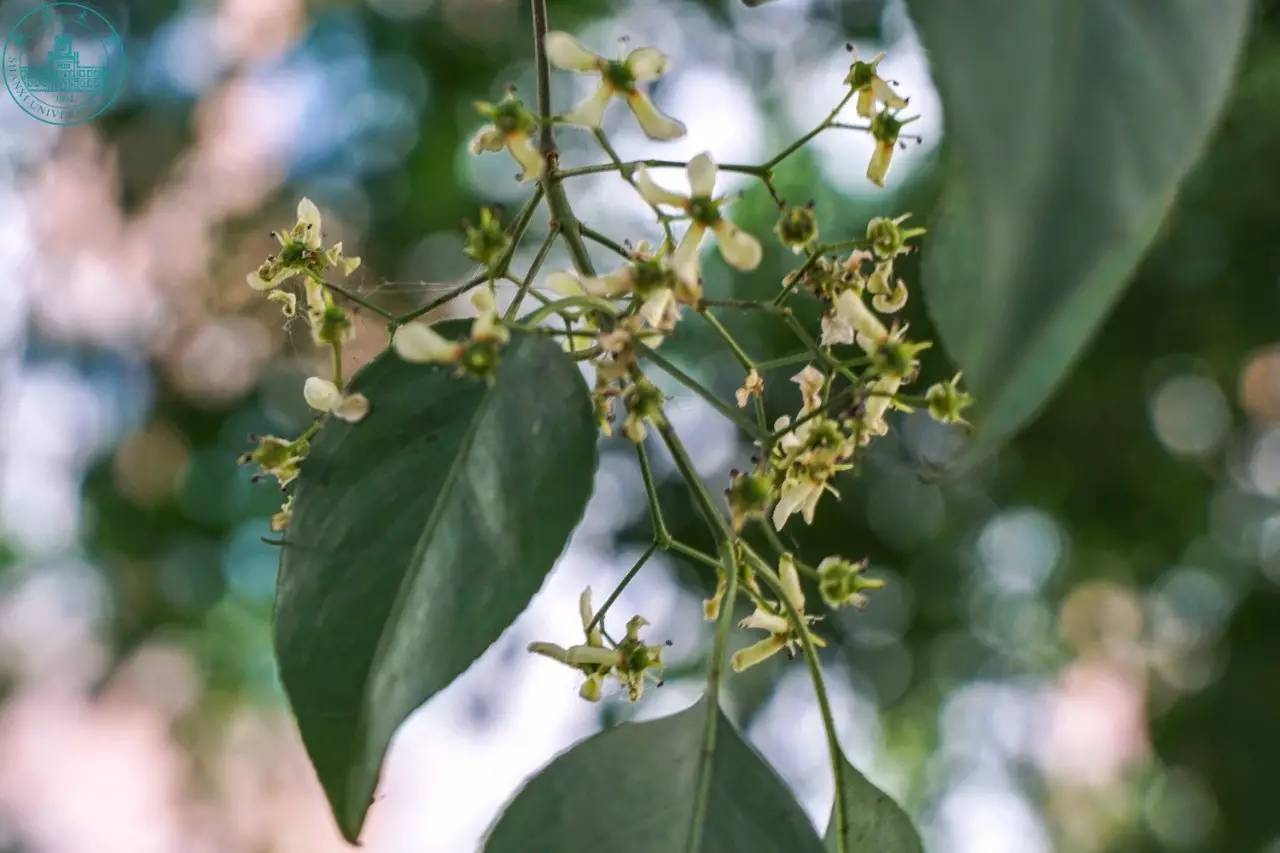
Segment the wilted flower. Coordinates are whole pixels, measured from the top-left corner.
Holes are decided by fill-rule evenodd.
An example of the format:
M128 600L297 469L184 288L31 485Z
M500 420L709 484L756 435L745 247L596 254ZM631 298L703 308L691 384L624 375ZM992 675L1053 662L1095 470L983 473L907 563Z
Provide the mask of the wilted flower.
M285 530L288 526L291 520L293 508L294 496L290 494L278 511L271 516L269 524L271 530L277 532Z
M799 386L802 397L801 415L819 410L822 405L823 390L826 385L827 377L819 370L812 365L808 365L790 379Z
M689 215L692 221L674 254L673 259L677 269L696 268L698 250L708 228L714 232L722 255L726 262L737 269L745 271L755 269L762 259L762 246L756 238L736 226L721 213L720 206L723 200L713 197L718 169L710 154L703 152L687 164L687 175L691 192L687 196L669 191L656 184L642 168L635 172L636 185L646 201L653 205L664 205L680 209Z
M328 267L339 267L347 276L359 266L360 258L344 258L341 242L327 250L323 249L321 214L317 207L307 198L302 198L297 207L297 222L288 232L272 232L281 246L280 252L271 256L245 279L254 290L267 291L295 276L321 276Z
M331 381L314 376L307 379L304 385L304 397L309 406L319 411L333 414L337 418L354 424L363 419L369 411L369 400L361 393L345 394Z
M824 559L817 567L820 593L829 607L837 608L848 604L858 608L865 607L867 599L864 590L883 588L884 580L866 578L862 573L868 565L866 560L852 562L833 555Z
M831 308L821 319L822 328L821 343L827 346L857 342L865 351L872 352L888 339L889 333L883 322L867 307L862 297L853 289L846 289L834 297Z
M574 37L564 31L553 31L546 34L544 44L551 63L562 69L586 73L599 73L602 81L594 93L562 118L565 122L593 128L601 128L604 111L609 101L615 96L623 97L647 135L654 139L669 140L684 136L685 128L682 123L659 112L648 96L637 84L657 80L668 68L668 58L655 48L643 47L631 51L624 60L610 60L587 49Z
M799 616L801 624L797 626L793 624L780 604L775 603L771 609L758 605L755 611L739 623L740 628L764 630L769 633L768 637L735 653L731 659L731 665L737 673L766 660L784 648L793 654L795 648L802 643L802 636L806 636L814 646L825 646L825 642L808 627L818 618L804 613L805 600L793 559L790 554L783 554L779 562L779 577L784 594Z
M486 151L500 151L505 147L522 168L520 181L535 181L542 177L545 167L544 157L533 143L532 136L537 127L537 119L513 93L509 92L498 104L481 101L475 103L476 110L492 123L480 129L472 139L470 145L471 152L477 154Z
M735 391L735 399L739 408L746 407L752 396L763 398L764 390L764 380L756 369L752 368L748 373L742 386Z
M874 105L877 100L889 108L900 109L907 106L907 100L899 96L891 87L888 82L879 76L877 68L880 62L886 57L882 52L869 62L854 60L845 81L858 95L856 106L857 113L862 117L870 118L875 114Z
M501 348L509 339L509 332L497 318L493 296L487 289L477 289L470 298L478 313L472 325L469 341L456 342L446 339L424 322L417 321L408 323L397 329L392 341L393 350L404 360L417 363L457 364L461 373L488 380L493 379L500 362Z

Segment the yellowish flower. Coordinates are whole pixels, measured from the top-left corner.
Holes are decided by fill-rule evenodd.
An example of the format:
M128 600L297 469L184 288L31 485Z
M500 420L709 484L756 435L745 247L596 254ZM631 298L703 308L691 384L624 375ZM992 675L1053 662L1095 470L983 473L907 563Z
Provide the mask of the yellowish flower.
M545 159L533 143L533 134L537 127L537 119L514 94L509 93L498 104L481 101L475 103L476 110L492 123L480 129L472 139L470 145L471 152L477 154L487 151L499 151L506 148L512 157L523 169L519 181L536 181L542 177L545 167Z
M908 101L897 94L886 80L880 77L877 68L886 55L881 53L868 63L855 59L845 81L857 94L856 110L861 117L870 118L875 114L874 105L877 100L888 108L901 109L907 106Z
M758 605L755 611L739 623L741 628L762 630L768 632L769 636L753 645L738 651L731 657L731 665L737 673L764 661L785 648L792 655L805 635L814 646L823 647L826 643L808 627L818 618L804 613L805 599L793 558L786 553L779 560L779 577L784 594L799 616L801 624L797 626L788 618L784 607L776 602L771 609Z
M763 251L760 242L752 235L740 229L722 214L720 209L723 199L714 197L718 168L710 154L704 151L687 164L687 174L691 194L683 195L665 189L654 182L645 170L638 168L634 177L637 187L646 201L653 205L663 205L679 209L689 215L691 223L672 257L677 269L696 270L698 250L708 229L714 232L722 257L732 267L745 271L755 269L761 262Z
M446 339L424 322L415 321L397 328L391 346L402 359L416 363L457 364L461 373L488 380L492 379L500 363L501 347L509 340L510 334L497 317L493 295L486 289L478 289L471 295L471 302L478 312L473 322L469 341L457 342Z
M677 139L685 134L685 126L677 120L661 113L639 85L658 79L667 70L669 59L655 48L643 47L631 51L623 60L610 60L589 50L570 34L562 31L553 31L546 34L544 43L548 59L559 68L582 73L595 73L601 76L600 85L587 99L562 117L565 122L592 128L601 128L605 107L615 96L624 98L643 130L649 137L659 140Z

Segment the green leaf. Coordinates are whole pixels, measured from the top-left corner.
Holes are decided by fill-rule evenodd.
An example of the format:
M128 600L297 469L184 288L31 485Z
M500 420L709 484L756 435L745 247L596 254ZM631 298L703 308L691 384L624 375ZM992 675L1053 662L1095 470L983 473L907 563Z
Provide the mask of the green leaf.
M521 790L491 831L485 849L487 853L608 850L612 853L771 853L815 853L823 847L808 819L777 775L716 708L714 746L709 755L710 786L700 820L696 806L709 711L706 698L683 712L651 722L619 725L584 741L556 759Z
M980 407L980 435L988 444L1013 432L1040 409L1115 303L1210 133L1229 89L1248 14L1249 0L909 0L909 7L930 56L932 75L943 100L950 157L947 189L941 211L925 242L923 277L928 305L948 350L963 369Z
M894 800L876 787L841 755L846 820L844 853L922 853L923 847L921 840L909 817ZM825 837L827 849L833 853L839 850L834 808Z
M587 390L574 363L546 337L514 333L492 384L455 376L450 368L409 365L387 351L354 377L353 387L371 399L371 413L357 425L330 419L319 433L301 473L281 561L276 610L275 639L281 674L304 740L344 836L357 839L388 742L406 716L465 670L513 621L541 585L586 507L596 464L596 431Z

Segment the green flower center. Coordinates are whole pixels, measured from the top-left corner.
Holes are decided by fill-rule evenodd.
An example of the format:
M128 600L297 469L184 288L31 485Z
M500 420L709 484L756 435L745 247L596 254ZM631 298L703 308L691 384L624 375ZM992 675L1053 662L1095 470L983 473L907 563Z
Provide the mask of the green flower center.
M718 202L709 197L696 197L690 200L689 213L694 221L706 226L712 226L719 222L721 218Z
M533 124L531 117L520 101L509 100L499 103L494 109L491 117L495 127L504 134L528 131Z
M640 297L645 298L662 289L669 289L673 284L672 275L670 271L664 268L660 261L654 260L642 260L634 263L634 290Z
M635 76L623 61L611 61L606 64L602 72L604 80L614 89L625 92L633 91L636 81Z
M881 111L872 120L870 129L873 136L877 141L883 142L896 143L903 123L897 119L887 111Z
M460 362L463 369L466 373L479 377L486 377L492 374L499 362L499 353L496 344L491 341L484 340L471 342L464 350Z
M875 75L875 69L868 63L860 61L855 61L852 65L849 73L846 79L850 86L856 90L860 90L870 86Z

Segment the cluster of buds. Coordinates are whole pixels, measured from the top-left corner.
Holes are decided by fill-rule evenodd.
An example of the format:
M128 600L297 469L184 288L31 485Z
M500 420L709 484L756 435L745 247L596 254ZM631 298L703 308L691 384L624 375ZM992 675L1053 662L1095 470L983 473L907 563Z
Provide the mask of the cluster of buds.
M497 317L493 294L487 289L479 289L473 292L471 302L478 312L473 322L468 340L454 341L446 338L426 323L418 321L408 323L396 330L392 342L393 349L404 360L416 363L456 365L458 374L481 379L492 382L501 361L502 349L509 340L510 333Z
M624 686L631 701L637 701L642 697L646 679L661 685L660 673L663 667L663 645L647 645L639 636L639 631L649 623L638 614L628 621L624 639L614 647L607 646L601 627L595 621L590 588L586 588L579 597L579 611L585 638L584 643L565 648L549 642L534 642L527 647L530 652L540 654L581 671L586 678L578 694L587 701L596 702L601 698L603 684L606 678L613 677Z

